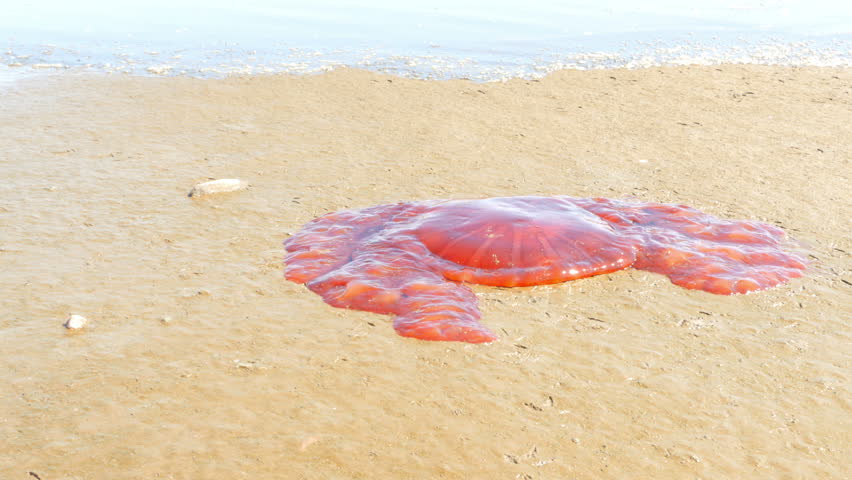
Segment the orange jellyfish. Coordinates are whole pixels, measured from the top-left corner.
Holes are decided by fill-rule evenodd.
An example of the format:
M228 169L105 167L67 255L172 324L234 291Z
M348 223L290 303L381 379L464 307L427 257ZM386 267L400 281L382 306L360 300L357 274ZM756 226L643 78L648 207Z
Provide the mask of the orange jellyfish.
M551 284L607 273L631 267L667 275L675 285L725 295L747 293L775 286L802 275L807 263L800 255L783 250L784 236L782 229L758 222L722 220L686 206L612 200L603 198L539 197L530 196L469 200L410 202L331 213L311 221L285 242L286 279L305 285L332 306L395 315L394 328L400 335L419 339L484 343L498 338L481 323L476 296L465 283L507 287Z

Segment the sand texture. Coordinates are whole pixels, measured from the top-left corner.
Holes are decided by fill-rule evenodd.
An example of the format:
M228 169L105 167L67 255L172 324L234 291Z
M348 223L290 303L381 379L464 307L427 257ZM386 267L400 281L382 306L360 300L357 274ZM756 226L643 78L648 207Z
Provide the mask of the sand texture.
M215 80L64 75L15 84L0 95L0 478L58 480L99 479L612 479L633 478L852 479L852 329L852 164L852 71L839 69L724 66L557 72L541 80L488 84L407 80L350 69L314 76L245 77ZM780 226L809 251L813 265L806 277L755 295L721 296L679 288L658 274L629 270L553 286L509 289L476 287L484 322L502 339L491 345L427 342L397 337L386 316L332 308L303 286L282 280L283 240L312 218L331 211L409 200L555 194L622 198L686 204L723 218L758 220ZM243 191L189 198L193 185L226 177L248 183ZM89 319L79 331L62 327L72 313Z

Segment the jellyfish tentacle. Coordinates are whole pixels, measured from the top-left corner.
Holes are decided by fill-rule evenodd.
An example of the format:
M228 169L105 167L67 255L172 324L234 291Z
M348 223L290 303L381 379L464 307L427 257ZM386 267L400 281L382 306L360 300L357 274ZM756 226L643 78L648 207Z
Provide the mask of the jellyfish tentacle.
M284 259L287 268L285 274L285 279L299 283L306 283L330 272L349 261L357 245L365 238L388 223L389 219L404 214L411 208L412 204L389 204L358 210L351 210L329 213L313 220L284 242L287 253Z
M394 328L400 335L427 340L462 341L472 343L481 343L496 340L496 336L479 322L481 315L477 307L477 297L467 286L445 280L441 275L423 264L417 253L389 245L379 240L374 242L368 242L369 247L354 252L352 261L306 283L309 289L321 296L325 302L335 307L367 311L375 313L395 315Z
M433 282L418 282L409 284L404 288L400 306L400 312L394 321L394 328L399 335L426 340L451 341L459 341L471 343L485 343L494 341L498 338L486 327L478 321L481 317L475 295L467 286L447 281L437 280Z

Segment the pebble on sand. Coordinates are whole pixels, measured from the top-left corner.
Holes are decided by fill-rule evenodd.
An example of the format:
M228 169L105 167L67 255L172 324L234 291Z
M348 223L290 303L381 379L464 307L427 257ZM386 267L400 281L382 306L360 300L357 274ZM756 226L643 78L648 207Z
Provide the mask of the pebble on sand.
M74 314L69 317L66 321L64 325L67 329L71 329L73 330L80 329L84 327L88 321L84 316Z
M242 190L248 187L248 183L238 179L219 179L217 180L205 182L195 185L188 195L191 197L196 197L213 194Z

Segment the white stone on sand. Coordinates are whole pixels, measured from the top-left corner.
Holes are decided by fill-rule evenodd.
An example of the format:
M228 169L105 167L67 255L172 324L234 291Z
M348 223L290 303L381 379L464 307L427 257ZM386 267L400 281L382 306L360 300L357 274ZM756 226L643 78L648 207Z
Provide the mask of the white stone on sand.
M84 327L88 321L84 316L74 314L69 317L66 321L64 325L67 329L71 329L73 330L80 329Z
M194 197L220 193L238 191L248 187L248 183L238 179L219 179L216 180L205 182L195 185L189 194L190 197Z

